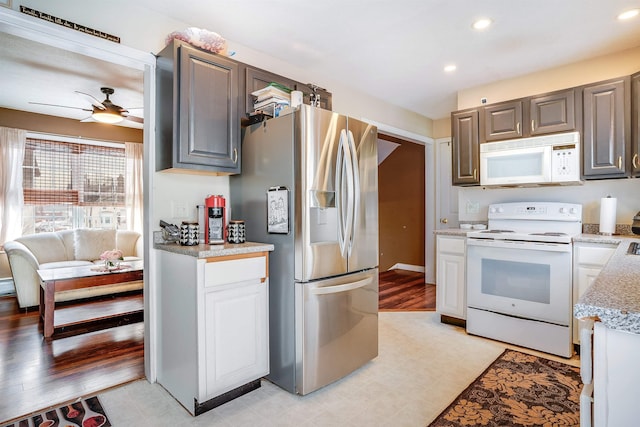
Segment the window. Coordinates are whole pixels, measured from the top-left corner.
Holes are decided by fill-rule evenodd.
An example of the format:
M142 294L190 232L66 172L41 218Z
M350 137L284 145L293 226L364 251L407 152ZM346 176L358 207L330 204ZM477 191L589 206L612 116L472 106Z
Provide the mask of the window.
M24 205L22 218L23 234L28 234L78 228L126 229L125 190L125 152L124 145L98 142L86 143L70 142L27 137L23 166L23 181Z

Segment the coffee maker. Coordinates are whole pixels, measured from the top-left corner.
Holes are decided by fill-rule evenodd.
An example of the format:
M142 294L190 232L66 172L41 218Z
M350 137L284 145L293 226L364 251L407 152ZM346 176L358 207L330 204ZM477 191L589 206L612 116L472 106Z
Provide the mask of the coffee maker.
M208 195L205 199L205 244L223 244L226 239L226 202L223 196L219 195Z

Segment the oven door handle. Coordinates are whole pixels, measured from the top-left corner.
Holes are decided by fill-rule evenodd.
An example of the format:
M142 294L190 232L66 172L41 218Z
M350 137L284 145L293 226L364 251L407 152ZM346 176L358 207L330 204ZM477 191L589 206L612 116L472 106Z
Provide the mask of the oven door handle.
M572 248L572 244L564 243L536 242L505 240L467 238L466 243L467 246L472 246L492 248L501 248L516 249L536 251L557 252L571 252Z

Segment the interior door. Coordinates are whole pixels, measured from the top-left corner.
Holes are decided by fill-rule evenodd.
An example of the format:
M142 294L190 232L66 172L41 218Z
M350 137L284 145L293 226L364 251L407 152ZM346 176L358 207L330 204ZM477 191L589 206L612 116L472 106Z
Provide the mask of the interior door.
M436 222L436 229L458 228L459 224L458 192L460 188L452 185L452 150L451 139L439 141L437 146L438 150L438 161L436 165L437 170L436 175L436 193L438 218Z

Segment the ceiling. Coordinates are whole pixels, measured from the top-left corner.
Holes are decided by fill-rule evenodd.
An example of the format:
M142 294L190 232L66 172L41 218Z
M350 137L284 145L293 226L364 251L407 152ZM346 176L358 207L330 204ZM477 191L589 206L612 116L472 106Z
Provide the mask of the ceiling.
M27 40L22 38L2 33L0 37L0 60L3 78L0 82L0 107L80 120L90 117L91 112L81 110L92 108L90 99L75 92L83 92L103 101L106 96L99 89L104 86L114 88L115 92L109 99L115 104L128 109L132 116L143 117L143 72ZM142 128L141 124L131 121L125 120L119 125L136 128ZM75 108L70 108L36 105L31 102L61 105Z
M640 17L624 22L616 21L617 14L627 9L640 7L640 0L363 0L284 0L232 2L220 0L188 0L179 4L168 0L137 0L131 12L149 9L170 19L216 32L239 46L246 46L316 75L313 82L331 89L331 82L336 82L433 119L444 118L457 108L456 93L461 90L640 46ZM82 119L88 112L61 108L33 106L29 101L87 107L86 99L75 94L75 90L89 93L102 101L101 86L112 86L116 91L110 100L126 108L142 107L142 73L47 47L36 52L22 40L1 35L0 56L4 83L0 87L0 106ZM483 32L472 29L473 20L481 17L490 18L494 23ZM442 70L447 64L457 64L457 70L449 74ZM142 116L142 110L133 110L131 114Z

